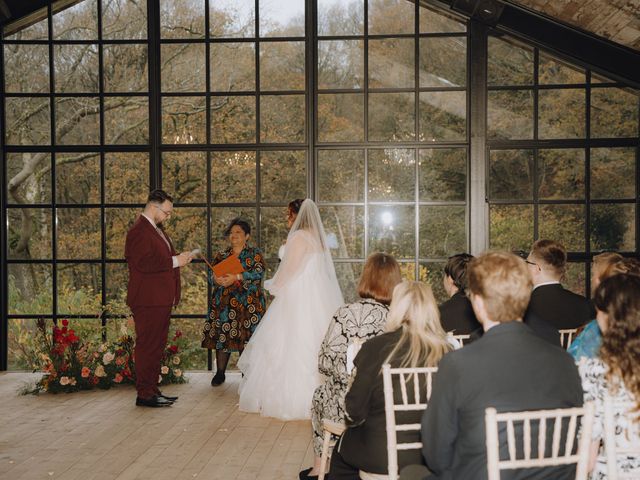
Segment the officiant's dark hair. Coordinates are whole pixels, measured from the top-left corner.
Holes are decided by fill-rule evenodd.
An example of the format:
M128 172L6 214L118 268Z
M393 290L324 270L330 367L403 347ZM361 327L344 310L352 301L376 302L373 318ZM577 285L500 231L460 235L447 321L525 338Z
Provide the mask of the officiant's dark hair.
M234 226L238 226L244 231L245 235L249 235L251 232L251 228L248 222L239 217L235 217L237 218L232 219L223 233L225 237L230 235L231 230Z
M365 264L358 286L358 293L360 297L364 299L368 298L373 299L382 304L389 305L391 302L393 291L396 285L402 281L401 272L398 264L394 257L385 253L378 252L370 255Z

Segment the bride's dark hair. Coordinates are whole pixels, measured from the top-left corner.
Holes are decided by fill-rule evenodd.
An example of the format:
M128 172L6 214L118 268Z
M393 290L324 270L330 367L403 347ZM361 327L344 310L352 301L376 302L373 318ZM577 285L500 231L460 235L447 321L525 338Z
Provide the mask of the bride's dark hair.
M288 206L289 211L296 215L298 214L303 203L305 199L295 199L289 203Z

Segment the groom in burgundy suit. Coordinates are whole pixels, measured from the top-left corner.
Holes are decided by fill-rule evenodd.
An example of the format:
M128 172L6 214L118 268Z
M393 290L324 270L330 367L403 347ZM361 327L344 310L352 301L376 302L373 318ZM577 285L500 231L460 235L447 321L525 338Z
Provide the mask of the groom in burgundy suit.
M153 190L149 195L144 210L127 233L125 248L125 257L128 263L129 273L127 304L132 310L136 333L135 358L137 399L136 406L159 407L171 406L178 398L162 395L157 386L160 373L162 356L166 346L171 310L180 301L180 267L190 263L193 257L187 252L177 254L169 238L164 232L162 222L172 215L173 208L172 197L162 190Z

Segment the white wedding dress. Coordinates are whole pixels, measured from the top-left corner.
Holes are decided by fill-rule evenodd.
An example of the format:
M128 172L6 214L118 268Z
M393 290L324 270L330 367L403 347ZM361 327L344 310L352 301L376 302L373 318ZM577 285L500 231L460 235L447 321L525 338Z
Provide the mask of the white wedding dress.
M275 297L239 359L238 366L244 375L239 386L239 407L241 411L254 412L284 420L310 419L312 396L321 379L318 369L318 352L333 314L344 302L337 280L321 224L317 232L305 228L295 229L308 201L307 209L314 209L319 218L315 204L307 199L301 209L288 237L281 263L274 277L265 282L265 286Z

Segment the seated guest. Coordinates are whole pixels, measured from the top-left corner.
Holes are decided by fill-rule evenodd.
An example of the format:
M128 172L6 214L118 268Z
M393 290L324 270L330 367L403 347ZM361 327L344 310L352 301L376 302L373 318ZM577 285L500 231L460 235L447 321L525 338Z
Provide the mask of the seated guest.
M524 261L511 253L503 252L488 252L470 262L468 272L469 296L475 313L485 332L482 337L464 348L446 355L439 364L439 369L434 379L432 394L422 421L423 453L428 467L435 475L435 479L478 480L487 479L487 463L484 420L486 407L494 407L501 411L517 411L582 406L582 391L578 371L571 357L563 349L552 346L521 322L531 295L531 279ZM576 466L562 466L545 469L540 477L514 473L508 479L533 478L574 479Z
M345 398L347 428L337 443L332 456L329 479L359 479L359 469L371 473L388 474L384 389L381 368L383 364L389 363L394 367L436 366L444 354L453 348L440 324L438 309L430 286L419 282L404 281L395 287L387 319L386 333L368 340L362 347L354 361L355 366L352 384ZM398 458L399 469L408 464L421 463L420 450L399 451ZM397 433L400 442L419 442L419 431ZM402 423L418 423L421 416L420 411L402 413ZM400 386L394 383L394 395L400 400ZM406 386L412 392L414 385L412 379ZM426 385L419 385L424 390Z
M530 301L524 320L525 324L529 323L533 315L550 324L558 330L579 328L591 320L591 309L589 301L584 297L563 288L560 281L565 272L567 260L567 253L562 245L552 240L539 240L534 243L526 261L533 281L533 290Z
M470 334L474 336L478 333L481 333L481 326L476 318L469 300L466 295L467 281L467 265L473 259L472 255L464 253L450 256L444 268L444 275L443 282L444 288L450 298L439 306L441 322L444 330L455 335Z
M637 418L640 407L640 317L640 276L626 274L617 274L602 281L596 289L594 296L594 300L597 311L596 318L602 334L602 344L599 357L583 360L579 366L585 401L592 401L595 405L595 418L593 427L590 466L593 471L591 479L607 479L607 459L600 444L604 434L604 410L603 403L605 395L609 395L614 401L631 402L634 406L631 412L614 412L615 431L616 441L627 445L631 442L639 442L639 438L629 438L625 431ZM626 454L617 459L618 472L631 476L627 478L640 478L640 455Z
M359 301L340 307L333 317L319 352L318 363L319 372L325 376L325 382L315 390L312 401L312 413L313 443L315 455L314 467L300 472L299 479L314 478L319 474L323 440L323 418L338 423L344 422L345 411L344 398L347 391L350 374L347 364L347 350L354 341L362 341L383 333L394 287L402 281L399 265L392 256L384 253L374 253L367 258L358 286Z
M591 284L591 290L594 292L602 280L619 273L624 273L640 275L640 264L635 258L624 258L620 254L612 252L606 252L593 257ZM583 357L589 358L593 358L597 356L601 345L601 334L598 322L594 319L586 325L582 332L575 339L567 351L577 360ZM595 318L595 312L591 315Z

